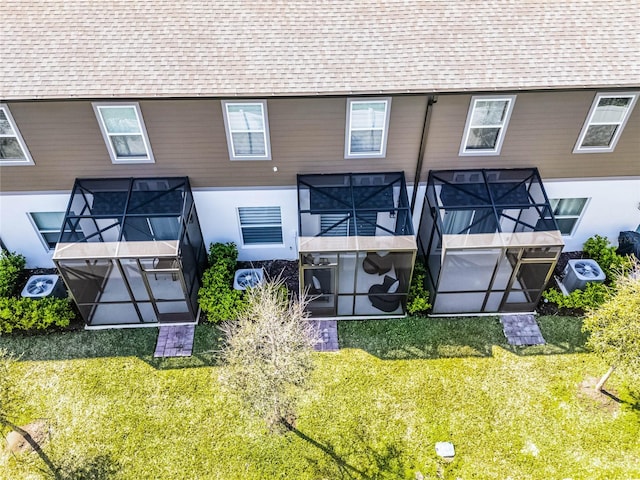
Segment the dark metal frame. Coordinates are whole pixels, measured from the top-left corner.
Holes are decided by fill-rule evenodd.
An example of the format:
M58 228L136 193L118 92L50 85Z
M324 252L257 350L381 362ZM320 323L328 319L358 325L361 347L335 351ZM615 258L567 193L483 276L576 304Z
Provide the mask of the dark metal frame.
M514 221L513 233L519 227L523 227L524 231L542 231L559 230L555 221L550 204L537 168L527 169L480 169L437 171L430 171L426 189L434 188L438 185L445 185L478 200L480 204L450 204L445 206L440 203L429 206L441 210L475 210L479 208L491 209L489 212L457 234L465 234L474 226L485 220L487 216L493 214L498 232L504 233L500 224L500 217L504 217ZM544 220L544 228L524 222L521 218L522 210L532 207L540 214L538 220ZM529 203L516 203L505 200L509 194L516 192L521 187L525 187ZM469 175L478 174L482 180L478 182L471 182L457 183L445 178L452 175L465 174ZM522 173L523 177L515 181L502 181L489 179L491 173L497 174L506 173L513 174ZM494 184L511 184L509 190L496 197L490 186ZM464 188L464 185L482 185L486 197L482 197L475 192ZM504 210L521 209L517 218L498 212L498 208ZM540 199L535 198L531 191L533 187L538 187L542 196Z
M197 290L206 265L206 251L188 177L144 177L146 178L76 179L67 209L58 245L63 253L54 256L54 260L73 297L81 302L77 304L90 327L97 305L114 304L132 304L137 316L137 322L127 318L123 325L149 324L141 312L139 304L150 303L158 321L195 321L197 316ZM158 241L172 242L175 247L173 254L159 254L152 248L147 252L138 255L128 254L99 255L93 258L90 253L83 253L82 248L74 253L74 244L100 244L106 241L104 233L113 228L119 228L119 234L108 242L131 243L139 242L153 246ZM88 271L73 266L78 261L84 261L90 271L92 262L109 262L100 285L94 284L95 294L73 295L78 281L74 278L87 277ZM157 298L149 283L148 274L171 273L183 292L184 297L164 300ZM129 296L128 300L102 300L105 284L116 268ZM172 228L158 236L153 226L144 231L127 222L131 218L147 220L149 226L153 218L174 218L178 222ZM147 300L136 300L133 288L122 264L124 260L136 262L135 275L139 275L147 293ZM186 302L189 318L178 320L176 314L160 313L158 306L164 302ZM143 267L141 260L161 259L171 260L172 268ZM91 222L96 230L86 235L80 225L82 220ZM114 220L109 225L101 227L98 222L103 219ZM135 238L127 240L127 232L134 232ZM110 196L117 202L106 203ZM91 275L93 281L99 277Z
M126 179L117 178L109 179L76 179L65 215L65 219L58 243L71 243L87 241L98 235L103 242L102 233L116 226L125 226L127 218L176 217L185 218L188 201L188 197L192 201L191 189L188 177L134 177ZM126 195L124 207L120 213L93 214L91 203L87 198L87 194L106 193L121 193ZM135 213L131 210L155 203L176 192L182 194L182 199L180 211L160 211L153 213ZM131 208L132 193L140 191L133 187L147 181L159 182L163 181L170 182L170 188L158 192L143 202L136 204ZM78 227L81 219L90 219L94 222L97 231L86 237ZM77 215L73 210L73 202L76 195L82 196L85 204ZM115 219L115 223L100 229L97 224L96 219ZM89 186L95 184L105 187L111 184L112 190L97 190ZM124 241L124 228L120 228L120 232L117 241ZM127 182L126 188L117 188L114 184ZM181 221L177 239L181 238L182 234L183 222Z
M397 298L401 309L405 310L415 257L415 241L411 211L403 172L383 172L375 173L320 174L297 175L299 215L299 230L301 238L318 237L335 237L339 226L349 221L352 227L338 233L343 237L366 237L373 240L365 242L368 246L366 250L360 247L360 242L352 242L339 249L334 243L328 242L325 249L324 241L316 243L318 249L309 250L301 248L299 256L300 290L305 290L305 272L328 269L333 282L333 293L320 295L311 298L309 309L312 314L337 316L369 316L380 317L391 315L371 305L372 313L357 312L357 299L372 296L368 291L358 291L359 271L366 252L379 250L406 256L406 262L395 264L397 278L407 279L402 291L386 294L391 298ZM352 290L339 291L341 264L345 254L355 254L356 268L354 272ZM338 215L342 217L330 225L305 231L304 215L319 215L324 214ZM307 263L304 258L310 251L318 255L335 256L337 263ZM395 219L395 228L381 225L371 217L383 212ZM351 298L349 313L338 313L340 298ZM382 239L395 237L399 240L410 237L408 244L400 241L395 249ZM326 308L320 300L332 297ZM386 196L386 192L391 192L391 197Z
M405 178L403 172L385 172L381 173L315 174L297 175L297 182L299 205L301 205L300 194L302 189L313 191L336 202L336 203L345 207L321 208L310 206L309 210L299 208L299 228L300 236L306 236L302 226L302 214L344 214L344 218L314 235L318 237L325 236L339 225L351 219L355 220L353 233L348 232L348 236L369 235L358 230L358 219L365 223L385 231L390 235L413 235L413 226L411 220L411 212L407 195ZM368 213L378 213L383 211L397 216L403 214L405 221L399 232L392 231L367 219L361 214ZM378 208L365 206L367 201L376 198L377 195L394 186L400 186L400 195L397 206ZM328 179L336 179L334 183L349 189L348 201L331 193L326 185ZM382 176L390 178L386 183L365 185L357 182L358 178L374 177L378 178ZM366 186L372 190L363 198L356 199L354 188L361 188ZM323 180L315 183L314 179Z
M542 285L527 288L522 290L531 305L536 302L550 277L561 250L562 244L561 236L537 168L521 169L478 169L431 171L429 175L418 235L418 256L427 268L429 287L437 314L436 297L440 294L486 293L480 312L484 312L491 294L505 294L497 311L503 311L513 308L506 302L512 288L523 281L518 277L521 266L535 263L548 265L549 269ZM443 240L444 235L465 237L464 247L449 248L449 252L478 249L502 249L494 265L486 290L441 290L440 283L446 263L447 253ZM477 219L475 215L468 225L452 234L445 234L443 219L446 211L477 211L483 210ZM498 271L508 252L520 248L507 287L493 290ZM532 234L526 242L511 246L500 243L503 234ZM545 258L523 258L526 252L537 248L550 248L550 255ZM485 242L473 243L476 234L496 234L496 243L492 245ZM445 188L449 192L455 192L460 195L446 195L446 203L442 197ZM501 222L504 218L508 220L509 227L506 232ZM537 238L533 232L551 232ZM505 213L518 209L517 215ZM524 211L529 212L528 218L523 217Z

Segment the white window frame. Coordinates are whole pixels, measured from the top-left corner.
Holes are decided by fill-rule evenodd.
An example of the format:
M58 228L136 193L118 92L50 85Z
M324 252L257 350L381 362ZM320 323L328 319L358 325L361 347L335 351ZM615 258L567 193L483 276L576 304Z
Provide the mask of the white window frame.
M230 160L272 160L271 153L267 100L250 100L236 101L222 100L222 105L223 115L228 147L229 155ZM260 131L256 130L241 130L232 131L228 117L228 106L238 106L236 105L260 106L262 112L264 129ZM233 132L244 133L262 133L265 145L265 154L260 154L250 155L236 154L233 139Z
M461 144L459 152L459 156L496 156L500 154L516 99L516 95L483 95L479 96L472 96L470 103ZM477 102L486 101L493 101L507 101L508 103L506 112L502 122L494 125L471 125L474 112ZM470 133L472 128L500 128L495 146L491 149L468 149L467 145Z
M346 119L345 140L345 150L344 159L365 158L386 158L386 153L391 105L391 97L378 97L376 98L358 98L360 99L350 98L347 99ZM376 152L351 152L351 137L352 129L351 125L352 115L352 104L384 103L385 107L384 123L382 128L370 129L360 129L363 130L382 130L382 136L380 150Z
M604 153L613 152L638 98L638 92L622 92L618 93L605 92L596 94L579 136L574 148L573 153ZM581 146L584 140L590 126L595 125L616 125L616 123L592 122L594 117L599 103L602 98L631 98L631 101L622 120L617 124L618 126L609 146Z
M275 205L258 205L246 206L236 207L236 213L238 221L239 231L241 241L244 248L255 248L279 246L284 246L284 233L282 219L282 207ZM243 225L241 219L240 210L244 208L278 208L280 215L280 223L267 223L256 225ZM282 242L270 243L245 243L244 241L243 228L262 228L265 227L280 227L281 232Z
M4 103L0 103L0 110L2 110L9 123L11 128L13 129L14 135L4 135L0 134L0 137L9 138L15 138L19 145L25 158L21 159L20 158L10 159L0 159L0 166L21 166L34 165L34 162L23 138L13 118L8 105Z
M44 247L46 251L50 251L50 252L55 250L55 245L51 248L44 236L45 233L58 233L58 238L64 226L64 220L66 212L54 211L47 211L43 212L39 211L37 212L27 212L27 215L31 223ZM61 214L62 216L63 222L58 230L52 230L40 229L33 214Z
M555 202L561 202L565 200L584 199L585 201L579 214L577 215L556 215L554 212L554 219L575 219L571 232L567 233L561 233L563 237L571 237L573 236L585 213L590 202L590 198L586 197L563 197L561 198L550 198L549 201L552 211L552 212L556 210L557 205L555 205Z
M155 162L143 117L138 102L93 102L92 105L98 121L99 126L108 150L111 160L113 164L130 164L155 163ZM116 136L127 135L120 133L110 133L107 129L101 112L103 109L116 108L120 108L125 107L134 108L140 133L135 133L130 135L141 135L145 147L146 153L146 157L119 157L110 139L110 136Z

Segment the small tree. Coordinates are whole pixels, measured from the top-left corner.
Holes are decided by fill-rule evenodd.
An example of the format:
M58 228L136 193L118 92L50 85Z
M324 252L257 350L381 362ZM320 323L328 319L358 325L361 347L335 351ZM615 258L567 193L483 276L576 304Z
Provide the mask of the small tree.
M616 368L620 367L634 371L640 370L640 264L636 261L629 274L617 278L615 293L599 307L588 314L584 321L583 330L591 334L586 344L611 366L597 384L596 390L601 391L604 385Z
M318 334L307 319L305 310L306 298L290 301L283 281L279 278L247 290L247 306L237 321L224 323L221 327L225 341L220 355L226 366L221 375L222 385L238 397L247 408L264 419L272 431L282 427L291 428L296 412L296 405L313 369L312 352Z

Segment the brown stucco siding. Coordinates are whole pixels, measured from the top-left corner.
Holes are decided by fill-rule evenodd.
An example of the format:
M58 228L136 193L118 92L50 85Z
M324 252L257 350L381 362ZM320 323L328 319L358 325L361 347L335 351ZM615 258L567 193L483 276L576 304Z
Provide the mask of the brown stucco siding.
M458 156L470 102L471 95L440 96L434 108L429 131L423 174L424 180L429 169L472 168L495 168L538 167L543 178L572 178L640 175L640 106L636 105L618 142L614 152L594 154L573 154L573 149L597 92L556 92L516 93L517 96L500 155L494 156Z
M155 164L112 164L90 101L38 102L16 102L8 104L36 165L0 167L0 190L5 191L35 191L70 190L76 177L189 176L194 187L294 186L297 173L334 173L403 170L410 184L413 179L422 131L426 102L426 96L395 96L392 101L386 159L344 159L346 98L306 98L268 99L272 161L229 161L221 103L214 99L180 100L143 100L139 102L155 159ZM501 152L498 156L458 156L471 95L441 95L433 109L423 169L423 181L429 169L538 167L544 178L579 178L640 175L640 104L632 113L614 152L598 154L572 154L573 149L597 91L557 92L518 93Z
M295 185L297 173L334 173L391 170L404 170L409 179L413 176L421 137L426 97L393 97L386 159L344 159L346 98L268 99L268 108L272 161L230 161L220 100L143 100L139 102L155 160L155 164L112 164L90 101L49 102L18 102L10 104L10 109L34 159L35 166L0 167L0 185L3 191L42 191L71 189L75 177L99 177L188 175L194 187L272 186Z

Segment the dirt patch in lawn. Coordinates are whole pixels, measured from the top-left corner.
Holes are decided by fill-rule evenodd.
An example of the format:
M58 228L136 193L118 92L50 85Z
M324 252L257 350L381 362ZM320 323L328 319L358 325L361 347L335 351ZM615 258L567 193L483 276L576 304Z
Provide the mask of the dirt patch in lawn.
M621 401L618 396L618 392L612 389L605 389L601 392L596 391L595 387L599 379L594 377L587 377L584 381L579 384L579 393L581 397L589 400L595 403L596 406L611 413L616 413L620 408Z
M27 432L37 444L42 447L44 442L49 438L49 425L45 420L40 419L20 428ZM21 453L33 450L31 446L27 441L19 432L11 431L6 436L6 450L13 453Z

